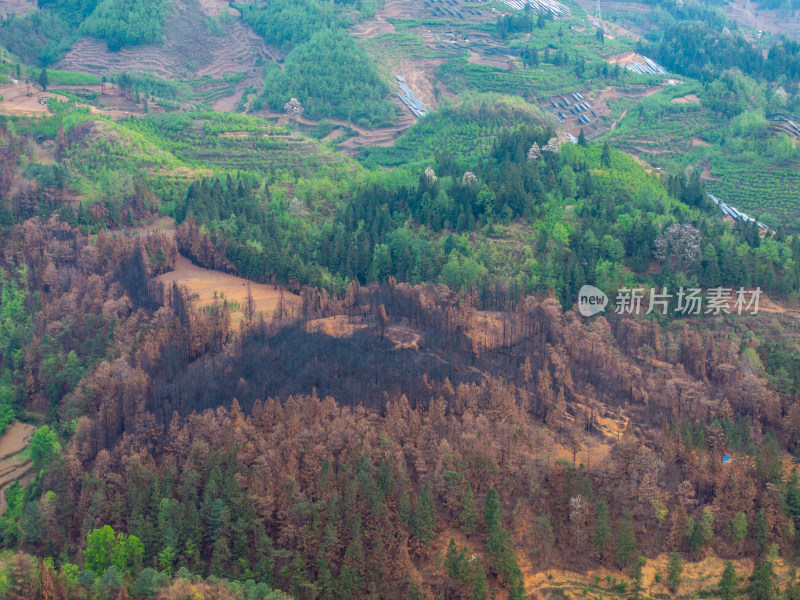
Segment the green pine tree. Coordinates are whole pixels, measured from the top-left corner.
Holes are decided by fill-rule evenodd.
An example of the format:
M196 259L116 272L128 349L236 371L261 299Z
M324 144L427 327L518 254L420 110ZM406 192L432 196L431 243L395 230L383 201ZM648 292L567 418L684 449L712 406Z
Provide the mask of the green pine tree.
M769 560L764 558L759 558L756 562L750 578L749 596L751 600L774 600L775 596L775 576L773 563Z
M592 543L601 561L611 541L611 532L608 519L608 505L604 494L600 496L595 504L595 517L594 530L592 536Z
M479 558L475 562L473 581L473 586L471 600L488 600L489 596L489 592L487 584L486 575L484 568Z
M689 542L690 550L693 557L697 558L704 543L703 528L701 523L695 522L690 528Z
M761 554L765 553L769 545L770 538L769 535L769 529L764 511L762 509L756 516L753 522L752 529L756 550Z
M734 600L738 591L738 579L735 568L731 560L727 560L719 584L719 594L722 600Z
M430 486L426 483L418 500L414 517L414 531L416 538L424 544L429 545L433 540L436 524L436 514L434 502Z
M448 570L449 575L451 579L456 580L460 574L460 569L459 558L460 554L457 548L454 538L451 537L448 546L445 559L445 566Z
M490 560L490 565L495 572L502 576L508 587L508 600L521 600L525 598L524 580L510 534L502 525L502 510L499 495L496 489L492 488L488 491L484 509L484 514L488 535L486 542L486 551Z
M46 69L43 68L40 73L38 81L43 91L46 91L49 82L49 78Z
M639 600L641 597L643 577L643 568L646 563L646 558L638 556L633 559L629 572L629 577L631 581L631 586L632 598L635 600Z
M638 549L633 529L631 512L627 510L625 515L619 526L616 544L616 557L618 566L622 569L630 565L638 553Z
M463 525L467 531L467 535L474 533L476 527L477 515L471 483L467 482L463 492L461 520Z
M681 556L677 550L673 550L668 561L667 572L667 581L669 589L673 592L677 592L681 584L683 568Z
M578 138L578 144L582 146L585 146L587 142L584 132L583 128L581 128L580 131Z
M601 162L603 166L607 167L607 168L611 166L611 160L610 147L608 143L609 142L605 142L602 149L601 156Z

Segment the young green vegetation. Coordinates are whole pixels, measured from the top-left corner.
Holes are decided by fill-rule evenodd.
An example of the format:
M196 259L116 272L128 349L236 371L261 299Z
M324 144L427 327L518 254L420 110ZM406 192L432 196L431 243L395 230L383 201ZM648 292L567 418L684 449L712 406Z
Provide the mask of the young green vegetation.
M759 84L741 73L727 72L708 84L691 83L670 88L644 99L632 109L607 138L619 148L642 155L649 162L677 173L690 166L700 169L707 168L705 183L709 191L725 201L775 227L781 224L796 229L800 223L800 153L789 134L775 130L774 124L764 115L779 112L798 112L800 105L795 97L788 101L765 84Z
M191 113L164 113L143 119L131 119L124 122L125 126L144 135L152 143L166 149L183 164L210 169L220 169L259 173L274 170L289 170L307 174L330 164L342 163L345 159L313 141L293 134L286 128L255 117L198 111Z
M155 43L161 39L162 28L169 13L171 0L129 0L123 3L112 0L82 0L63 2L46 0L39 3L39 7L21 17L13 16L0 22L0 43L27 63L47 66L58 61L80 35L88 35L106 41L110 49L115 51L125 46Z
M12 16L0 22L0 44L17 56L25 63L46 66L58 61L62 54L70 48L75 38L73 28L54 12L43 10L35 10L22 17Z
M23 345L31 341L33 324L31 315L26 313L24 307L28 299L25 285L27 274L24 270L17 275L24 281L21 288L14 278L7 277L6 273L0 271L0 354L0 416L0 432L4 432L7 426L16 416L24 394L24 356ZM75 375L83 375L72 370L64 375L68 386ZM61 364L53 364L56 368L64 366L65 358L63 354L58 358L54 357L54 361L58 362L60 357ZM53 385L60 386L62 381L54 381ZM51 374L60 380L59 375L55 372Z
M371 58L378 64L382 75L389 79L395 80L390 76L392 68L403 60L410 59L446 58L451 55L444 52L431 50L426 46L421 38L415 33L405 31L396 33L384 33L358 41L360 46L365 49Z
M110 50L115 51L125 46L157 43L161 37L161 31L170 9L170 0L128 0L124 2L120 2L113 0L101 0L95 9L82 24L80 29L82 33L106 41Z
M440 77L447 88L458 93L465 91L494 92L517 95L531 101L574 90L611 84L621 86L637 83L660 83L660 78L635 74L608 63L603 57L633 49L633 44L623 39L602 41L590 34L575 34L562 22L540 17L538 21L525 15L517 15L513 17L498 18L497 32L503 39L522 38L510 42L509 53L521 57L523 68L518 70L474 63L464 58L453 59L441 66ZM584 20L581 25L592 29Z
M399 166L405 164L421 163L436 155L448 155L454 157L458 166L466 170L469 166L478 162L488 154L496 137L535 121L546 121L545 117L538 109L518 98L496 94L483 94L464 97L455 104L444 103L438 110L420 120L390 147L374 147L364 149L358 156L359 160L366 165Z
M265 67L265 83L262 95L253 102L253 109L257 110L264 106L280 112L292 96L299 100L307 117L318 120L326 117L344 119L364 127L388 126L394 121L396 110L389 98L389 87L379 75L376 65L346 30L352 19L339 5L323 3L316 0L305 0L299 4L283 0L263 6L252 5L244 9L243 18L261 34L267 43L279 45L287 55L282 66L269 62Z
M330 117L344 119L365 127L388 126L394 121L396 110L394 104L388 99L389 89L385 81L380 78L374 63L366 53L346 31L339 29L326 29L313 34L308 41L294 48L287 57L283 67L270 63L265 67L265 84L262 98L254 102L254 109L258 109L262 102L274 110L282 110L285 103L292 97L296 97L303 107L306 115L315 120Z

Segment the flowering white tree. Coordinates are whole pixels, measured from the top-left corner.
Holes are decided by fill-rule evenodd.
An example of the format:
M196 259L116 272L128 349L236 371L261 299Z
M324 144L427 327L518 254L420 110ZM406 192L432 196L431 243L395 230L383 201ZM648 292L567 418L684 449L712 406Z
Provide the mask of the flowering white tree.
M560 151L561 143L557 137L554 137L547 141L549 142L542 148L542 151L547 151L557 153Z
M684 270L690 268L695 262L699 256L701 243L701 234L697 228L688 224L676 224L667 228L654 242L654 255L659 262L669 261L674 268Z
M462 185L469 186L476 184L478 180L476 176L470 171L466 171L463 176L462 181Z
M284 107L286 113L293 117L298 117L303 114L304 110L301 104L297 98L291 98L289 102L288 101Z
M527 160L530 162L534 162L541 157L541 150L537 142L534 142L527 154Z
M437 181L437 177L433 169L429 166L425 169L424 173L427 183L432 184L436 182Z

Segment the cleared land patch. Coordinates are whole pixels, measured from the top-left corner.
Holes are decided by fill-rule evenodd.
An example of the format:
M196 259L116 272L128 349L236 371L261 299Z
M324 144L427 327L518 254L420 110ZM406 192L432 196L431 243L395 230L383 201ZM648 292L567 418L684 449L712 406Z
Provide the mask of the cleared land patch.
M700 105L701 101L697 94L692 93L684 96L672 99L671 102L676 104L687 103L696 103Z
M16 421L9 426L0 438L0 514L7 509L7 503L5 491L14 481L22 480L23 483L33 478L32 470L32 462L30 458L21 454L27 447L36 428L32 425Z
M234 275L203 268L193 264L188 258L179 255L173 271L158 276L157 280L167 285L174 283L186 288L190 296L200 308L222 303L227 300L233 309L231 313L233 322L237 323L245 317L243 309L246 303L248 280ZM281 294L284 308L290 315L301 307L301 297L286 290L281 290L272 285L250 282L251 293L254 301L256 314L260 313L266 317L275 314L281 304Z

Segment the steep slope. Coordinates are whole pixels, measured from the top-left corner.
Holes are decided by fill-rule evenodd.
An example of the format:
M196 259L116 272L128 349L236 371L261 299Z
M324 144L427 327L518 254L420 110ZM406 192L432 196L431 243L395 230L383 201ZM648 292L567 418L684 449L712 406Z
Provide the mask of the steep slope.
M201 77L207 75L216 78L237 73L247 73L237 84L230 99L223 105L225 109L231 108L240 97L243 90L250 86L258 86L263 79L259 64L265 60L271 60L271 56L262 39L240 20L238 11L227 8L227 3L206 0L202 3L195 0L174 0L172 12L164 29L165 39L163 45L132 46L113 53L103 41L86 37L79 39L58 64L58 68L101 75L116 71L149 71L165 79Z

